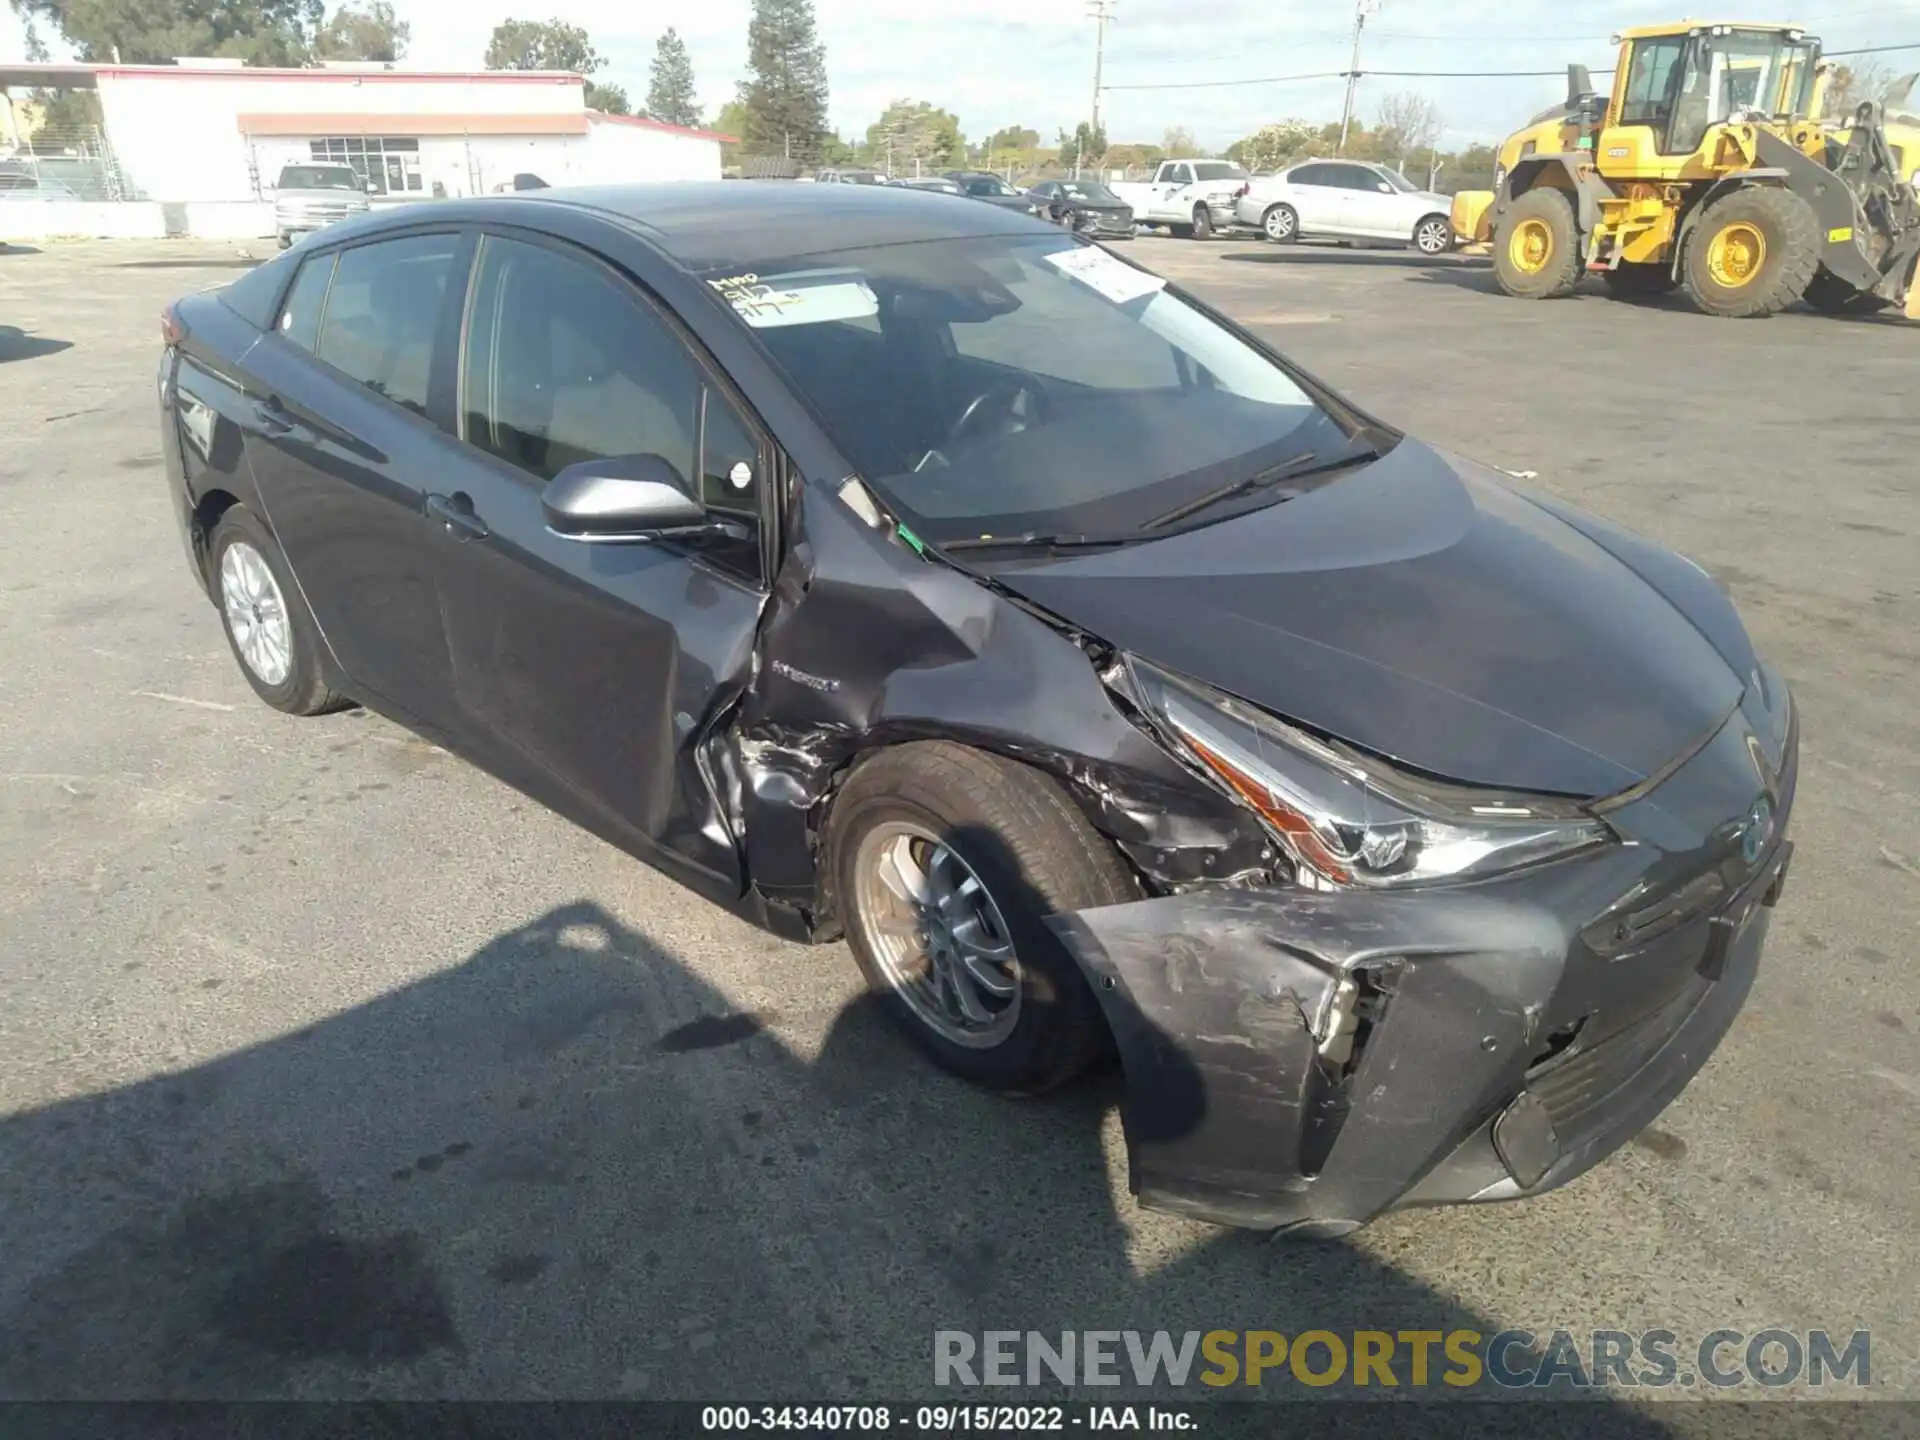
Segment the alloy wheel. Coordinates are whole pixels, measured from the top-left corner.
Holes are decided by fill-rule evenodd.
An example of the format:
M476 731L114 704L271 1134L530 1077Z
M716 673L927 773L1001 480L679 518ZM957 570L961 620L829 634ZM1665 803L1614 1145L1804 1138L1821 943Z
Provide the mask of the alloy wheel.
M236 649L247 667L265 686L276 687L284 684L292 668L292 630L285 600L267 562L255 547L242 539L227 545L219 565L222 612Z
M1020 970L1004 915L978 875L948 844L913 822L892 821L877 826L862 839L855 861L855 903L862 932L887 983L920 1021L945 1039L973 1050L1000 1045L1017 1025L1021 1005Z
M1294 230L1295 220L1293 213L1284 206L1278 206L1267 212L1263 224L1263 228L1268 238L1281 243L1290 238Z
M1437 220L1428 220L1421 225L1416 234L1416 245L1424 254L1431 255L1443 254L1448 247L1450 238L1445 223Z

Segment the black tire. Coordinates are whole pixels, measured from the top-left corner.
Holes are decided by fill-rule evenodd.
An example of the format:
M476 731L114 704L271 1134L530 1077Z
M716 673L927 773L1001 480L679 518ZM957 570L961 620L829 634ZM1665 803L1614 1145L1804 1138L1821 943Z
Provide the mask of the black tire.
M1451 253L1456 241L1456 236L1448 217L1436 214L1424 217L1415 228L1410 244L1412 248L1428 258L1434 258Z
M233 505L221 517L209 539L208 554L209 587L232 653L244 677L263 701L277 710L296 716L313 716L351 707L355 702L329 688L321 656L321 639L279 547L260 520L243 505ZM255 670L236 637L224 598L223 570L228 550L244 543L269 569L284 612L290 637L289 658L285 677L273 682Z
M1572 294L1584 273L1580 236L1573 205L1565 192L1542 184L1514 199L1496 228L1493 245L1496 275L1502 290L1510 296L1531 299L1555 299ZM1536 251L1522 242L1543 237L1545 244Z
M1166 223L1165 228L1170 237L1185 239L1194 238L1194 232L1190 225L1175 223Z
M1603 273L1603 278L1609 290L1616 298L1629 299L1650 297L1670 293L1679 283L1668 264L1659 262L1641 263L1622 261L1617 268Z
M1100 1055L1108 1040L1103 1016L1079 966L1044 923L1045 915L1137 899L1139 893L1116 849L1093 829L1058 783L1041 772L955 743L924 742L887 748L857 766L835 801L827 830L826 865L832 898L856 961L881 1003L912 1040L943 1068L986 1088L1022 1094L1040 1093L1074 1078ZM856 864L863 839L890 822L923 829L961 858L985 887L1005 921L1019 970L1019 1011L1009 1034L990 1048L968 1048L940 1033L899 993L875 951L859 896Z
M1759 318L1777 313L1800 301L1817 272L1823 243L1813 208L1797 194L1774 186L1756 185L1736 190L1713 202L1700 216L1688 238L1681 268L1688 297L1705 313L1724 318ZM1715 239L1740 226L1761 236L1765 250L1749 277L1733 285L1714 272Z
M1261 224L1262 231L1266 238L1278 244L1296 243L1299 238L1299 224L1297 212L1291 206L1281 203L1269 207L1262 215Z
M1207 241L1212 239L1216 233L1209 212L1204 205L1196 205L1193 212L1193 220L1190 231L1191 238L1197 241Z
M1857 314L1874 313L1889 308L1891 303L1880 296L1858 290L1823 266L1817 270L1802 297L1810 307L1828 314Z

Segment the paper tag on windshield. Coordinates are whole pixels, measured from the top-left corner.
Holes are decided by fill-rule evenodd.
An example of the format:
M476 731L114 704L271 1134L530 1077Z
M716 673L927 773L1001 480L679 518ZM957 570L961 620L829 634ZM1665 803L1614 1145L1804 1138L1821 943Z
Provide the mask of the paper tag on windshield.
M878 314L878 299L858 272L825 271L764 277L750 273L708 282L752 328L771 328L867 318Z
M1043 257L1047 263L1085 284L1116 304L1122 304L1162 290L1167 281L1123 263L1098 246L1079 246Z

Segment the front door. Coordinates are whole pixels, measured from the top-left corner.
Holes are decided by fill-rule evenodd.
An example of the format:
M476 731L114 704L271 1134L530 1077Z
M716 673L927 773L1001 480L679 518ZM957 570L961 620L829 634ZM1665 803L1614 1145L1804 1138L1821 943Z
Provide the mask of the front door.
M1343 165L1339 167L1341 226L1342 233L1357 237L1375 239L1410 238L1412 225L1400 226L1400 193L1377 172L1364 166Z
M737 840L724 822L700 753L709 725L745 684L763 598L759 537L769 452L738 406L696 360L678 331L632 283L581 249L492 232L483 237L474 270L461 375L462 464L443 473L428 501L433 557L463 734L475 757L631 850L663 850L696 868L714 891L738 894L742 881ZM545 483L572 463L641 454L667 458L712 511L727 512L752 539L690 543L589 543L552 534L540 506Z
M432 416L437 381L450 381L454 349L441 335L457 317L467 241L455 232L404 236L315 255L302 265L275 326L246 356L251 409L246 450L267 520L290 563L303 596L355 693L398 709L430 730L443 731L448 717L448 663L422 517L424 495L455 446Z

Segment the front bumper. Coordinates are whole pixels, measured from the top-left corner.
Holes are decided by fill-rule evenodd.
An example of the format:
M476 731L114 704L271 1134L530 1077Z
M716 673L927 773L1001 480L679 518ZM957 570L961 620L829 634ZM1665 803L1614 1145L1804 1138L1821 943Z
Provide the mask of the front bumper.
M1132 238L1135 228L1131 211L1078 211L1069 213L1066 218L1067 227L1076 234L1090 238Z
M1793 850L1784 837L1797 771L1797 732L1765 745L1746 710L1737 710L1710 742L1662 785L1608 816L1629 844L1490 882L1421 892L1214 890L1053 917L1049 922L1081 964L1104 1008L1127 1075L1125 1118L1133 1189L1142 1204L1225 1225L1340 1234L1393 1207L1521 1198L1555 1188L1591 1168L1642 1129L1683 1090L1730 1028L1751 986ZM1757 786L1774 814L1764 851L1750 862L1740 848Z

